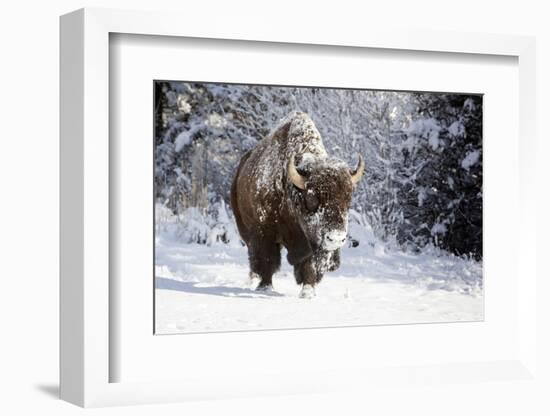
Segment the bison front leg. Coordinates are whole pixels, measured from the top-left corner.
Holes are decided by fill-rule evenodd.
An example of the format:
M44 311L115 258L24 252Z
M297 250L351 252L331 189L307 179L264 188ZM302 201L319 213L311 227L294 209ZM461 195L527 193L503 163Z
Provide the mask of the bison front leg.
M299 296L302 298L311 298L316 295L315 290L315 285L321 280L322 276L316 269L313 264L312 258L310 257L303 262L294 266L294 273L297 283L303 285Z
M280 246L276 243L271 242L266 239L257 240L248 245L248 250L250 270L250 276L260 278L260 282L256 290L268 290L272 289L272 275L279 269L281 260L280 251Z

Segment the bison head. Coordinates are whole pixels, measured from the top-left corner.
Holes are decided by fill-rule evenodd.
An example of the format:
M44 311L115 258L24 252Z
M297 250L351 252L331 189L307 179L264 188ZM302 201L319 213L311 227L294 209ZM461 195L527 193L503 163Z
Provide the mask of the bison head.
M353 186L360 180L364 170L364 161L360 155L356 170L350 170L347 164L337 159L331 158L316 158L309 154L303 154L300 163L296 167L294 155L290 158L287 168L288 179L294 188L293 193L294 206L299 210L300 222L309 242L314 250L332 251L340 248L346 240L347 232L348 211L351 202Z

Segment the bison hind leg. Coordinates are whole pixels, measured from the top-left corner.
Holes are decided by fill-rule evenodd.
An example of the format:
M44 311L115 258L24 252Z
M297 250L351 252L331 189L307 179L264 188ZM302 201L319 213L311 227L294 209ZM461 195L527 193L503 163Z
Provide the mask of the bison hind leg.
M255 287L255 290L260 291L269 291L273 289L273 285L269 283L269 279L262 279L262 278L258 273L251 271L250 270L249 275L249 276L251 287Z
M256 290L268 290L272 289L272 275L279 270L281 262L281 257L280 252L281 248L279 244L270 241L264 238L264 239L254 241L249 244L248 249L249 254L250 276L251 278L258 277L260 282Z

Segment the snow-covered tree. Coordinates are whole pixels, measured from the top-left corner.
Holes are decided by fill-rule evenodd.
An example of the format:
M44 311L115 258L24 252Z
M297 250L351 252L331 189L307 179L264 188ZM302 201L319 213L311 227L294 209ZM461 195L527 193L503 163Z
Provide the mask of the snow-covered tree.
M157 202L183 217L190 207L213 229L219 206L223 204L229 223L233 217L228 204L230 186L236 167L242 155L268 134L275 125L291 111L305 111L311 116L322 135L328 152L355 167L358 153L364 157L366 164L364 179L357 186L352 204L356 217L365 219L378 238L392 241L402 246L417 249L429 243L458 254L470 254L481 258L482 178L482 97L474 95L338 89L173 82L156 82L155 88L155 185ZM208 238L202 238L201 242L207 243Z

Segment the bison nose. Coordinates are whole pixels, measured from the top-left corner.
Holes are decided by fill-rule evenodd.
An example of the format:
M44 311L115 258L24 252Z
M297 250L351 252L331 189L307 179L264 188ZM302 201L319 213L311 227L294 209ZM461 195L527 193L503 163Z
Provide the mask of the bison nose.
M346 231L329 231L325 236L323 245L325 249L330 250L334 250L340 248L344 243L346 239Z

